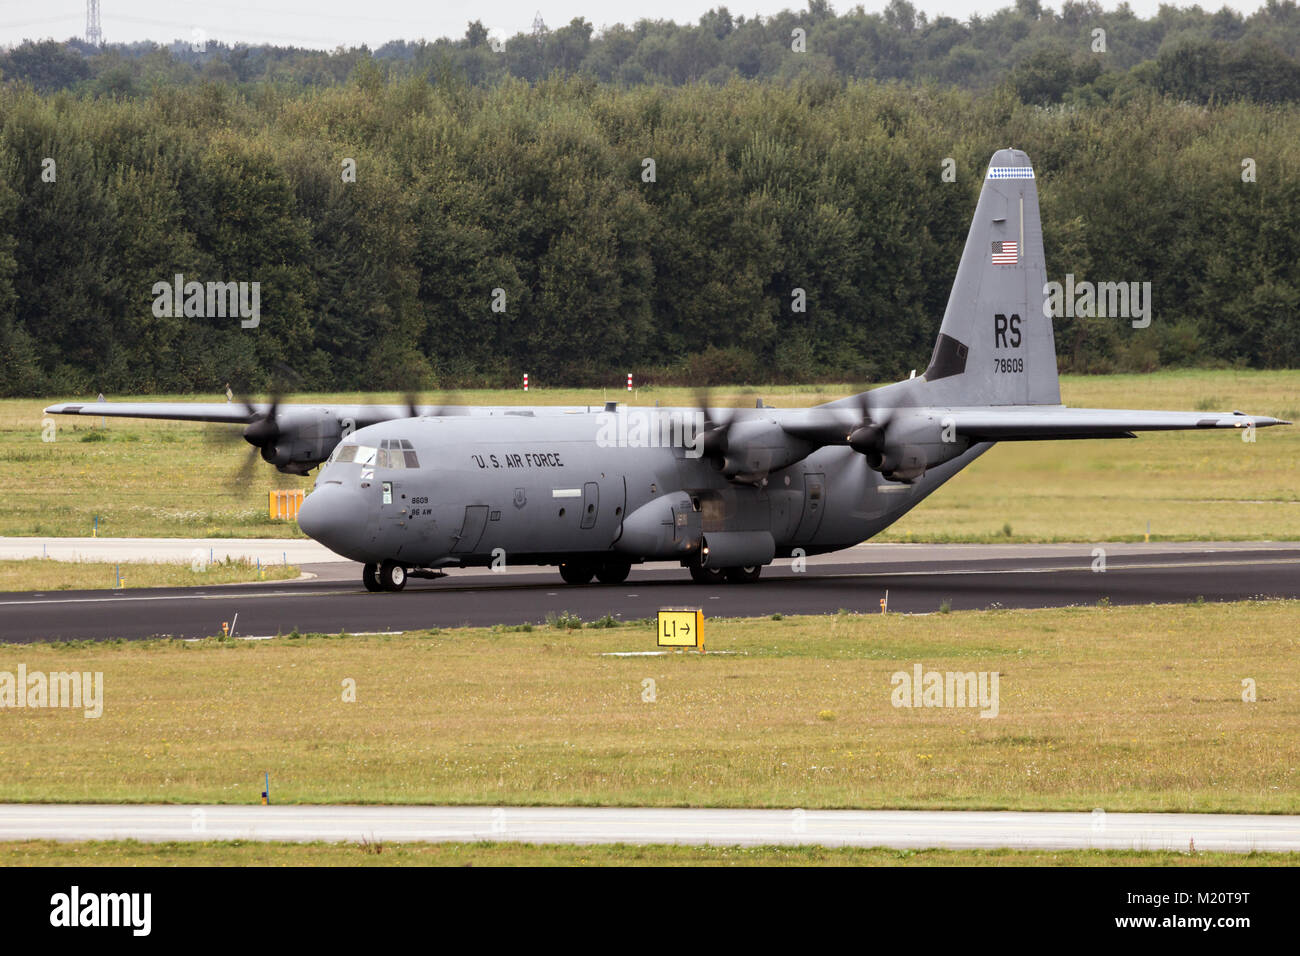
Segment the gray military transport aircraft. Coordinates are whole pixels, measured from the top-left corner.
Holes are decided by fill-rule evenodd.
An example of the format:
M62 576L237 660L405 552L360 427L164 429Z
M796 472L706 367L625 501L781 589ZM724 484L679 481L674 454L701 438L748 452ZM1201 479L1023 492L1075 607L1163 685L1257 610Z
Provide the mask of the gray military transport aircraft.
M49 413L242 423L244 438L281 471L300 475L324 463L297 517L302 531L335 552L364 564L363 582L369 590L400 591L410 576L437 577L445 567L511 564L556 565L569 584L623 582L634 562L678 560L698 582L752 582L774 558L836 551L868 539L893 523L998 441L1133 438L1136 431L1260 428L1289 422L1244 414L1080 409L1061 405L1052 324L1043 307L1046 275L1034 172L1026 153L1006 148L991 159L930 364L920 376L810 409L755 409L653 408L339 406L99 402L51 406Z

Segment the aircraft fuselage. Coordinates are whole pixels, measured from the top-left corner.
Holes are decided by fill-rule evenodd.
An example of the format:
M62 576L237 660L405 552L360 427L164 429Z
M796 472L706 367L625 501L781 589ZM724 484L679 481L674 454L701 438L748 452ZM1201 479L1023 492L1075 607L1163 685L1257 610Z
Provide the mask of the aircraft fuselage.
M826 446L750 485L727 480L715 458L699 455L687 443L647 445L635 435L601 443L602 412L558 415L403 419L355 431L341 446L356 445L361 451L337 456L322 468L301 519L305 531L341 555L366 563L396 562L412 567L506 564L553 564L579 556L617 556L631 560L698 560L698 548L709 540L762 549L762 535L770 535L772 553L758 565L801 549L807 554L837 550L868 539L891 524L989 446L981 443L909 484L888 481L847 446ZM780 410L764 410L764 419L779 418ZM669 410L641 409L648 414L666 414Z

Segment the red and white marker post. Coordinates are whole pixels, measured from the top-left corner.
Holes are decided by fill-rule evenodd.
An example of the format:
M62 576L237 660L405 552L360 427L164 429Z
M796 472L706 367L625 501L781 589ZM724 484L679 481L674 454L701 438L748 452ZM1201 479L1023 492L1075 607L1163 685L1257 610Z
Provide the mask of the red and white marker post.
M632 392L633 388L633 377L632 373L627 373L627 390Z
M523 390L528 392L529 388L529 377L528 373L524 373L523 378Z

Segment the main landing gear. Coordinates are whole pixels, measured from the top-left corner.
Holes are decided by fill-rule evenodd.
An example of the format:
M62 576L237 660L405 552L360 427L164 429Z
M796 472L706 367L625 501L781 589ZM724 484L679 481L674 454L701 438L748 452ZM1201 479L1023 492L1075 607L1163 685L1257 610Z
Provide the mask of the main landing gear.
M594 576L601 584L619 584L625 582L630 573L631 562L618 559L609 559L601 561L578 561L560 562L559 569L562 578L567 584L580 585L589 583Z
M754 566L727 568L711 568L693 564L688 567L693 581L700 584L720 584L725 582L729 584L750 583L758 580L761 574L762 566Z

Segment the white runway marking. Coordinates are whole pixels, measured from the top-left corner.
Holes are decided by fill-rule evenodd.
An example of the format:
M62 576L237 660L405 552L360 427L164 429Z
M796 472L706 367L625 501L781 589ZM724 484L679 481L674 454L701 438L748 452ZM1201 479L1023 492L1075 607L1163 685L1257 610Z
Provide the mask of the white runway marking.
M501 807L228 806L0 805L0 840L135 840L150 841L257 840L299 842L380 840L392 842L495 841L579 844L623 842L728 845L806 845L917 848L1108 849L1189 851L1300 851L1300 816L1255 815L924 811L857 811L653 808Z
M301 538L127 538L99 537L0 537L0 559L24 559L40 557L69 561L145 561L190 563L195 551L219 561L229 558L269 563L314 564L330 562L351 563L314 541ZM827 563L894 563L905 560L970 560L1002 556L1012 549L1021 557L1036 557L1090 555L1091 547L1102 546L1112 555L1199 551L1203 552L1282 549L1294 549L1296 542L1264 541L1235 542L1115 542L1043 544L912 544L892 542L864 542L838 552L806 557L809 566ZM548 573L555 569L510 568L511 573ZM457 576L492 573L485 569L458 569ZM673 561L646 567L677 567Z

